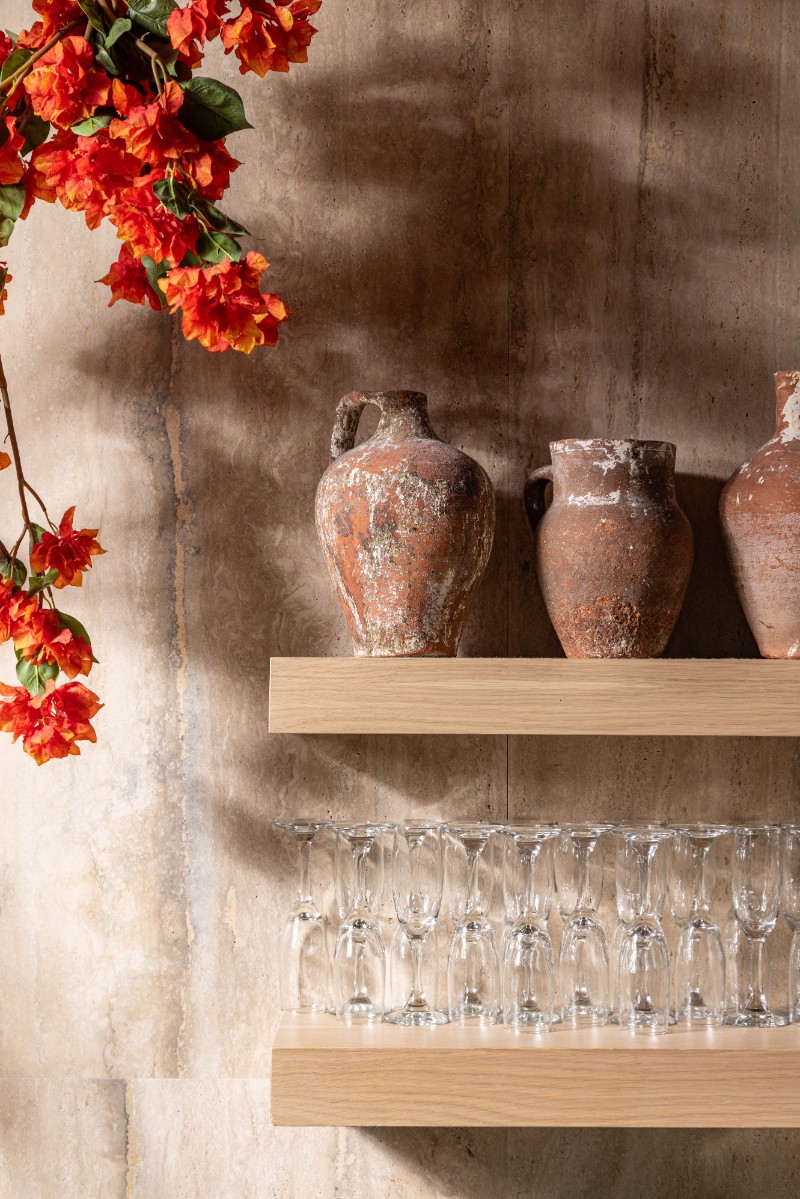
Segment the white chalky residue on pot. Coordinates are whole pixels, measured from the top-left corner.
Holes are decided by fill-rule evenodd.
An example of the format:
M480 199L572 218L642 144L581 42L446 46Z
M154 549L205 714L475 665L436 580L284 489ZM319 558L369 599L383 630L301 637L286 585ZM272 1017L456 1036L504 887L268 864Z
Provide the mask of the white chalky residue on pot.
M621 490L616 490L604 495L596 493L592 493L581 495L568 495L567 500L568 504L578 507L616 505L620 503L621 497Z
M800 373L795 373L794 378L794 390L785 402L783 409L783 416L787 426L780 431L779 438L783 443L800 438Z

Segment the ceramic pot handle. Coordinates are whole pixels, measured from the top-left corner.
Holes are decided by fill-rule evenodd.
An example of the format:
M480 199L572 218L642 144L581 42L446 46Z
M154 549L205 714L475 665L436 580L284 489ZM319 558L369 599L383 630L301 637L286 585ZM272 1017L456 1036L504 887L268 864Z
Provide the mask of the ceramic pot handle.
M338 403L331 441L331 457L333 461L354 447L359 421L364 408L367 404L372 403L381 408L380 393L355 391L344 396Z
M546 510L545 492L548 484L553 484L553 465L547 465L532 472L527 479L524 490L524 504L532 531L534 531Z

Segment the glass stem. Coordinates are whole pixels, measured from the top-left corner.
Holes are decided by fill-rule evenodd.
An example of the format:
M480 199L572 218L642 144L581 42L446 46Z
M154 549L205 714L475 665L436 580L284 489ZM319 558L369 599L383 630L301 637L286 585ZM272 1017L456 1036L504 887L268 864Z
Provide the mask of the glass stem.
M763 956L764 938L747 935L749 958L749 971L748 988L745 1009L751 1012L767 1012L768 1006L763 985Z
M422 987L422 949L424 938L415 936L410 939L410 946L412 966L412 991L406 1006L412 1009L426 1009L428 1005Z
M310 855L312 839L309 835L305 834L298 841L298 868L299 884L297 896L297 903L301 905L312 905L312 899L310 885Z

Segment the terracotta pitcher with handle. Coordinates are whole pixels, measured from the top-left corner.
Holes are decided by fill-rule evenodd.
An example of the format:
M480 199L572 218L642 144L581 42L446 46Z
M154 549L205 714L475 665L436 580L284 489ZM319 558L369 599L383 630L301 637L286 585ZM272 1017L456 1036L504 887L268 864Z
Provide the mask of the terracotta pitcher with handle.
M550 444L552 464L532 472L525 487L525 506L534 535L536 569L547 610L567 658L647 658L662 655L676 622L683 600L693 560L693 536L689 522L677 503L674 483L675 445L655 441L561 440ZM552 503L546 508L546 489L552 484Z
M428 421L427 396L415 391L350 392L338 405L331 444L332 461L319 483L316 499L316 524L326 563L341 602L356 656L455 656L470 601L484 573L491 552L495 520L495 499L490 479L478 462L437 438ZM381 415L375 434L354 449L354 444L361 412L368 403L378 407Z

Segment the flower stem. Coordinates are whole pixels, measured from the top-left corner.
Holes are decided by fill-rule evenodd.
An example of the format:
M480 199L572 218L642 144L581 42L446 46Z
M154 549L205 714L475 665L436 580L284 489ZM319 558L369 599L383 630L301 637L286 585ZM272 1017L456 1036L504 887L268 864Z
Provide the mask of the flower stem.
M17 481L24 527L23 532L12 553L12 565L26 529L32 541L34 538L27 504L26 485L22 469L19 447L16 435L9 393L1 355L0 356L0 393L12 454Z

